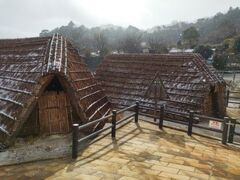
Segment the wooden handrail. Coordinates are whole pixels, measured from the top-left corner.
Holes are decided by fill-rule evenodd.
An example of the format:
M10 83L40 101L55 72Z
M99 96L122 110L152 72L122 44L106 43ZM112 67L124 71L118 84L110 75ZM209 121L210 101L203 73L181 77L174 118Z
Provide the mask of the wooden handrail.
M103 121L107 119L112 117L112 114L108 115L99 119L95 120L80 126L77 128L80 130L95 124Z
M132 121L127 121L128 120L132 117L134 117L135 121L135 123L138 123L138 116L141 115L153 118L159 119L159 123L158 124L160 130L164 127L163 122L167 121L180 124L187 126L187 133L190 137L191 136L193 132L193 128L197 128L211 131L219 133L222 133L222 144L226 144L228 142L226 141L231 142L232 140L228 140L228 126L231 125L232 119L225 117L224 119L216 118L208 116L196 114L192 111L188 113L171 111L172 110L165 110L165 106L161 104L161 108L158 110L159 114L158 116L145 113L139 112L140 107L142 107L142 109L155 110L152 108L144 107L140 105L137 101L136 104L127 107L123 109L117 111L113 109L112 113L106 116L96 120L90 122L80 126L75 124L73 126L73 134L72 153L72 157L73 159L77 158L78 148L78 144L99 134L109 129L111 129L111 133L112 139L115 139L116 135L116 126L126 121L126 123L125 124ZM86 128L95 124L103 121L110 118L112 118L112 124L100 130L94 132L80 139L78 139L79 134L79 130ZM211 120L215 121L220 122L224 125L223 126L222 130L215 129L194 124L194 120L196 117L199 118ZM185 117L189 120L187 121L188 122L169 119L164 118L166 114L172 114ZM133 108L134 108L134 113L132 113L123 118L118 121L117 120L117 115L124 112L128 111ZM231 136L232 134L231 138L233 139L233 135L240 135L239 133L235 132L235 130L233 130ZM240 124L239 122L235 121L235 124ZM152 124L156 124L158 123L154 123Z
M112 113L99 119L89 122L80 126L78 125L80 124L73 124L72 141L72 159L76 159L77 158L78 150L78 144L84 141L96 136L105 131L109 129L111 129L112 138L115 139L116 133L116 125L117 125L121 124L129 119L129 118L134 117L135 117L135 123L139 122L138 121L138 118L139 104L137 101L136 104L130 106L119 111L113 110ZM83 129L106 120L110 118L112 118L112 123L111 125L99 130L92 133L86 136L79 139L79 130ZM129 110L133 108L135 108L134 111L136 111L118 121L116 121L117 117L117 115L121 113Z

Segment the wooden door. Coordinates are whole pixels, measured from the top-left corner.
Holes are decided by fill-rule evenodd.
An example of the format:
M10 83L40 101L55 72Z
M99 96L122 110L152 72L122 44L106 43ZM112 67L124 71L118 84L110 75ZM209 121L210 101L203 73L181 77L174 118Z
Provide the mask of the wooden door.
M70 119L68 111L70 109L70 105L69 100L67 96L64 92L46 91L39 99L39 104L38 102L39 108L39 117L40 133L49 135L56 134L61 134L68 133L70 130Z

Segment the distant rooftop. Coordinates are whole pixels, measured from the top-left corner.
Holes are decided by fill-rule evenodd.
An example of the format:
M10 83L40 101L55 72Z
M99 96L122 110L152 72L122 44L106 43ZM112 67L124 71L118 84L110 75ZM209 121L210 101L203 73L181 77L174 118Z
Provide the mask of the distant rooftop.
M169 53L193 53L194 51L194 49L181 49L173 48L169 50Z

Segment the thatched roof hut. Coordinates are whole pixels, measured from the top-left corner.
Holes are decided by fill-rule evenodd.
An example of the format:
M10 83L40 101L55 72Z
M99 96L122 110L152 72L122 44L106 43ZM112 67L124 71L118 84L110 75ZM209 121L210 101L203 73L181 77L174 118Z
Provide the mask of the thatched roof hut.
M56 34L51 37L31 38L22 39L0 40L0 141L9 144L13 138L20 135L22 136L32 134L49 134L66 133L70 131L72 123L77 122L81 124L88 122L106 115L110 110L110 105L104 93L101 89L91 73L83 62L77 51L70 42L60 35ZM87 131L93 131L101 127L105 124L99 124Z
M151 93L157 95L158 101L166 101L166 105L167 109L177 112L187 112L191 109L197 113L215 116L223 116L225 113L225 89L226 85L224 80L218 75L213 67L206 64L204 60L199 54L189 53L182 53L180 54L125 54L111 55L107 56L103 62L98 68L96 74L97 79L102 83L102 86L110 100L115 106L124 106L133 104L135 101L139 101L141 105L152 108L154 107L156 96L146 96L153 83L158 83L166 92L165 98L158 94L160 90L155 91L153 89Z

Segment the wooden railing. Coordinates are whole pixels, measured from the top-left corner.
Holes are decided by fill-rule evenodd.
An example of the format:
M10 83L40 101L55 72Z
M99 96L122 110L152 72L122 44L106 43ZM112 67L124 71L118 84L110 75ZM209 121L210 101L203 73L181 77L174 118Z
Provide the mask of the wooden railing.
M134 117L135 123L138 123L139 115L142 115L147 117L154 118L154 120L158 119L158 121L149 121L145 119L140 119L143 121L157 125L158 125L159 129L163 129L164 125L164 122L171 122L187 126L187 133L190 137L193 133L193 128L197 128L214 132L221 134L221 138L222 144L233 143L234 136L240 136L240 133L236 132L236 126L240 124L236 119L231 119L228 117L222 118L224 119L201 115L197 114L190 110L189 113L171 111L166 109L164 105L160 105L160 109L156 110L158 115L154 115L147 113L140 112L141 110L154 112L154 109L139 105L138 101L136 104L117 111L113 110L110 114L106 116L101 118L79 126L79 124L73 124L72 139L72 157L73 159L77 158L78 154L78 148L79 144L96 136L105 131L111 129L111 135L112 139L116 138L117 125L122 124L122 126L126 125L127 123L132 122L130 118ZM94 125L101 122L107 121L111 117L111 125L87 135L79 139L79 131ZM222 123L222 129L216 129L204 126L195 123L193 122L199 120L209 120L216 121ZM134 111L130 114L117 121L117 115L128 111ZM175 115L181 117L185 119L185 121L178 120L167 118L167 115ZM199 135L205 135L207 134L203 133Z
M229 74L227 75L231 74L232 76L232 78L231 78L234 83L236 80L236 76L239 76L240 72L240 71L218 71L219 74L224 78L225 78L224 75L225 75Z
M240 106L240 91L229 91L228 89L227 94L226 101L226 105L227 107L229 103L235 104L239 104Z
M133 105L120 110L119 111L113 110L112 113L106 116L101 118L79 126L79 124L73 124L72 139L72 157L73 159L77 158L78 154L78 145L84 141L88 140L98 135L103 132L108 130L111 129L111 135L112 139L115 139L116 135L116 133L117 125L121 124L122 126L130 122L131 120L130 118L134 117L135 123L139 122L138 121L139 102L135 102L137 103ZM79 131L89 127L108 120L111 118L111 125L104 128L96 131L83 137L79 139ZM127 111L134 111L134 113L132 113L121 119L117 121L117 116L118 114L126 112Z
M150 123L158 125L161 130L164 126L164 122L172 122L174 123L183 125L187 127L187 131L186 131L189 136L191 136L193 132L193 128L201 129L214 132L219 133L221 134L221 138L222 144L231 143L233 143L234 137L235 136L240 136L240 134L236 130L236 126L240 124L236 119L232 119L228 117L220 118L218 118L202 115L197 114L192 111L189 111L189 113L171 111L169 110L165 110L165 106L161 105L159 110L157 110L159 117L151 114L146 113L142 113L141 110L146 110L146 107L139 106L139 115L141 115L159 120L158 122L150 121L142 119L143 121L150 122ZM212 121L216 121L222 123L222 129L216 129L209 127L204 126L193 122L196 121L207 121L205 120ZM178 120L167 118L167 115L173 115L178 116L185 119L185 121ZM200 135L202 135L206 136L206 134L204 133L200 133ZM150 110L154 111L154 109L148 108L148 110Z

